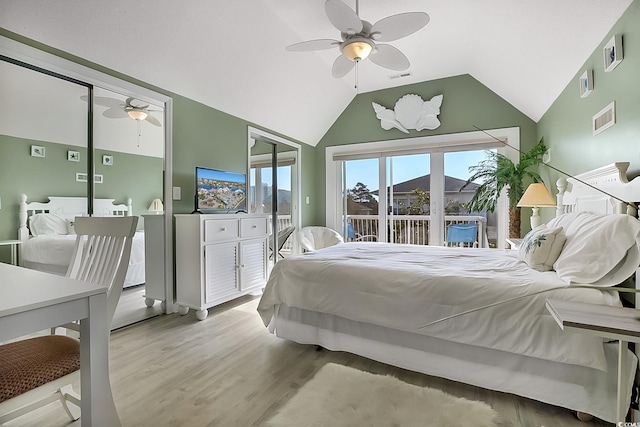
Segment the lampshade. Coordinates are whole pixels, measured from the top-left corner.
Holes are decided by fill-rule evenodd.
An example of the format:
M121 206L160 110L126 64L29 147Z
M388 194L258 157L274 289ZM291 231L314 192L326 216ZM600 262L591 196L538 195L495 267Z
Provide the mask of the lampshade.
M355 39L355 40L343 46L342 51L343 55L352 61L361 60L366 59L372 51L373 47L366 39Z
M520 207L535 207L556 206L556 202L550 194L543 183L531 183L528 187L524 194L516 206Z
M163 204L161 200L159 199L154 199L150 205L148 209L150 212L154 212L158 213L163 212Z
M127 113L132 119L137 120L144 120L147 118L148 114L147 112L142 110L136 109L132 109L127 111Z
M532 207L532 215L530 219L531 228L534 229L540 225L540 217L538 213L539 207L548 207L555 206L556 203L548 191L543 183L531 183L520 200L517 205L519 207Z

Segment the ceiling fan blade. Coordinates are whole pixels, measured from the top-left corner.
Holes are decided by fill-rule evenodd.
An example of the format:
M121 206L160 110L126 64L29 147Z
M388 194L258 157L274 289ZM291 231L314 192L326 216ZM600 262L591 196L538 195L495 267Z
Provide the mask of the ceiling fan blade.
M339 0L327 0L325 3L325 11L331 23L339 30L343 33L351 35L361 33L363 26L362 22L356 13L346 4Z
M103 116L109 118L124 118L128 117L128 115L122 108L118 107L116 108L112 108L108 109L103 112Z
M343 55L339 55L335 60L332 68L332 75L336 78L340 78L346 75L355 66L355 62L350 60Z
M403 53L393 46L384 44L377 44L371 53L368 58L373 62L381 67L393 70L400 71L406 70L410 65L408 58Z
M334 48L340 46L341 42L337 40L327 39L318 39L297 43L286 47L286 51L309 51L322 50Z
M130 107L140 109L145 109L149 107L149 104L145 102L135 98L131 97L128 97L125 102L127 107Z
M94 104L111 108L115 108L124 107L123 101L119 100L113 98L105 97L94 96ZM88 96L84 95L80 99L86 102L88 101Z
M428 24L430 20L429 14L422 12L409 12L390 16L375 23L370 30L370 35L374 40L386 42L396 40L407 36L414 33Z
M161 127L161 125L160 121L156 118L149 114L146 118L145 120L153 125L158 126L156 127Z

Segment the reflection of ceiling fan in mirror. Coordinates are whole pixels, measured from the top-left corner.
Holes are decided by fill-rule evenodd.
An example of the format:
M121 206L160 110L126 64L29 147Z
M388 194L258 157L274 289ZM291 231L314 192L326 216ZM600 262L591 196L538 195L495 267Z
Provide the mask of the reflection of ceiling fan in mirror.
M139 122L145 120L153 125L160 127L161 125L160 121L149 113L154 112L162 110L149 110L149 105L143 101L130 97L123 101L113 98L95 96L94 99L94 104L107 107L109 108L103 112L103 116L109 118L125 118L129 117Z

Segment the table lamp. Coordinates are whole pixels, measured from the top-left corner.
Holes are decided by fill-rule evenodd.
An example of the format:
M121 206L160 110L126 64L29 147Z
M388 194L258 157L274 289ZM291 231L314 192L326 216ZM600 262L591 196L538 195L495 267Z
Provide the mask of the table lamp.
M148 211L153 212L157 214L159 214L163 212L163 205L161 200L159 199L154 199L150 205L148 209Z
M528 187L524 194L518 203L516 207L531 207L533 211L530 220L532 230L533 229L540 225L540 218L538 214L539 207L549 207L556 206L556 202L548 191L543 183L531 183Z

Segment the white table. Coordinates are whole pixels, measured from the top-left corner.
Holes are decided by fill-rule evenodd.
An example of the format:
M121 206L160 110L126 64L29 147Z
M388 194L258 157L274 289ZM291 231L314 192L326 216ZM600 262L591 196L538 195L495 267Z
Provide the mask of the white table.
M11 263L14 265L18 265L19 261L19 246L24 242L21 240L0 240L0 246L10 246L11 250Z
M618 363L616 421L623 424L629 408L629 403L622 400L624 393L623 388L627 378L636 373L628 371L628 342L640 342L640 311L635 309L567 301L547 300L546 307L558 324L563 330L568 329L618 341Z
M112 427L121 425L112 396L109 377L109 333L107 325L107 288L81 281L51 274L0 263L0 342L48 329L52 326L80 319L81 403L81 418L83 427L100 426Z

